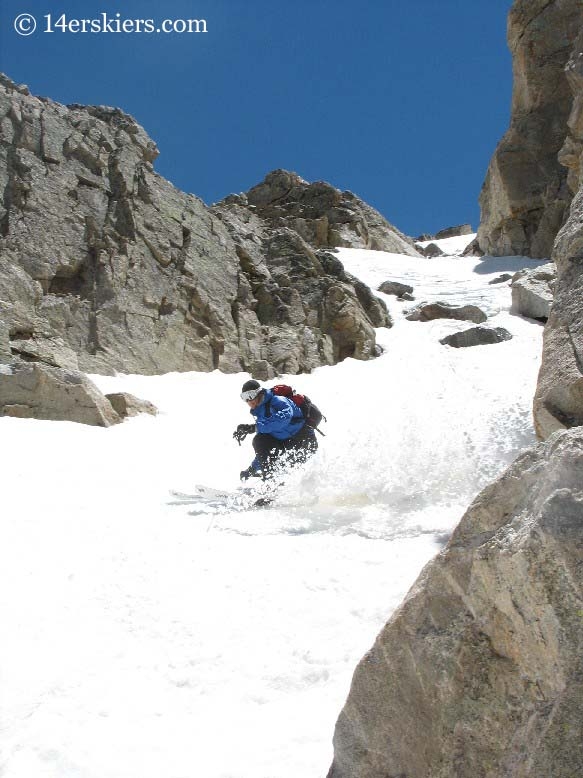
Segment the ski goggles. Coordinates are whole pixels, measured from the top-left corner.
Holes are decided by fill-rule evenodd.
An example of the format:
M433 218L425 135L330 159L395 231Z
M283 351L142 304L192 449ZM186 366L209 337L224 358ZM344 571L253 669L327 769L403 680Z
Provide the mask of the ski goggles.
M241 393L241 399L247 402L253 400L263 391L261 387L260 388L247 390Z

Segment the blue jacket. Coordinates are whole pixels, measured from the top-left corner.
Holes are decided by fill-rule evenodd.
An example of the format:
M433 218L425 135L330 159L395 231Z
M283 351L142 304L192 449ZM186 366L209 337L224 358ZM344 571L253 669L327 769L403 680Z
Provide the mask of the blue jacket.
M294 436L304 427L305 421L301 409L291 400L283 396L274 395L271 389L265 389L263 402L256 408L250 411L256 420L256 429L259 434L268 434L279 440L284 440Z

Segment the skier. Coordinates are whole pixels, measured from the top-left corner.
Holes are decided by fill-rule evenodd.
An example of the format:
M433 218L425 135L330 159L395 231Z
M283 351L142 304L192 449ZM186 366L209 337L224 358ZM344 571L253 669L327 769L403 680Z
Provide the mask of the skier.
M239 443L249 434L257 433L253 439L253 447L256 455L250 466L240 473L241 480L246 480L251 477L260 476L264 479L271 476L278 458L289 452L289 459L293 464L303 462L317 450L318 446L313 428L306 423L301 409L288 397L276 395L270 389L264 388L254 379L244 382L240 396L247 404L251 413L256 419L256 424L239 424L233 436Z

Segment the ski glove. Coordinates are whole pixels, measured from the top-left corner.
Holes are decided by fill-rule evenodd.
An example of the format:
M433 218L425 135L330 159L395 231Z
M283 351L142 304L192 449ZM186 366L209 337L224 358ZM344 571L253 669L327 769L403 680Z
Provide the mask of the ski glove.
M239 424L236 430L233 434L233 438L235 438L239 444L244 440L247 435L254 433L256 428L255 424Z

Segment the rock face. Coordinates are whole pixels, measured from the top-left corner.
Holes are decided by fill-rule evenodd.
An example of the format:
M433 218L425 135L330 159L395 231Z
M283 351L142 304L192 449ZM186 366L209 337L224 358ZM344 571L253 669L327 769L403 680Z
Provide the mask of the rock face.
M274 228L245 204L230 200L214 207L213 211L225 226L234 243L243 273L238 297L231 310L241 337L250 345L250 370L257 379L266 380L278 373L300 373L317 364L333 364L346 358L369 359L377 354L374 327L392 326L385 305L363 283L346 273L340 261L332 254L324 250L314 250L297 232L285 227ZM268 333L266 345L261 340L261 332Z
M425 322L442 318L466 321L471 321L475 323L481 323L487 320L487 315L477 306L472 305L454 306L441 302L436 302L421 305L417 307L406 316L406 320Z
M87 372L135 372L154 373L186 368L240 370L237 332L229 305L237 297L239 268L237 258L226 231L197 198L181 193L152 171L152 163L159 151L136 121L115 108L64 106L20 92L5 78L0 85L1 144L0 187L4 194L0 219L0 252L2 317L8 327L13 354L61 365L65 361Z
M405 600L356 669L348 699L336 726L334 759L328 778L387 778L391 776L430 778L570 778L580 774L583 761L583 676L580 669L583 646L583 597L580 584L583 561L583 429L565 431L521 456L501 478L478 496L456 529L446 549L427 566Z
M136 121L116 108L64 105L31 96L28 91L0 75L0 358L6 362L32 361L95 373L132 372L149 374L189 370L251 371L264 378L283 371L300 372L350 356L366 360L377 353L373 328L390 323L384 306L344 272L337 260L319 258L285 218L278 227L256 215L259 208L244 207L236 220L225 216L235 205L210 210L196 197L181 192L152 170L158 149ZM379 215L352 195L338 193L331 186L303 184L299 189L298 222L308 225L308 202L329 198L331 211L326 216L332 232L356 239L357 225L363 245L383 242L383 235L394 234ZM394 247L411 245L396 234ZM294 211L294 200L288 192L286 209ZM261 202L260 188L252 197ZM260 226L260 237L251 233Z
M436 239L444 239L454 237L473 234L473 230L471 224L465 224L449 227L439 231L435 236Z
M109 401L85 375L75 371L68 371L37 363L11 366L0 365L0 415L50 420L71 421L90 425L108 427L121 421L121 417L117 414Z
M236 205L247 207L273 229L287 228L296 232L314 248L328 248L341 247L364 248L418 256L412 240L405 236L389 223L375 210L349 191L342 192L325 182L308 183L295 173L279 169L269 173L262 182L243 194L230 196L216 205L214 210L220 210L223 205Z
M583 424L583 187L583 34L578 39L567 69L569 83L573 92L573 106L569 121L569 135L561 153L561 161L568 166L569 185L577 191L570 208L569 217L557 237L553 253L557 274L554 290L554 300L544 332L542 361L534 403L534 417L537 434L544 439L558 429Z
M554 294L554 287L556 279L556 268L552 262L535 269L523 270L514 275L511 286L512 298L512 304L511 311L520 315L546 322L549 316Z
M515 0L509 15L508 26L508 42L513 58L514 82L510 128L500 143L490 164L480 198L481 216L478 239L481 248L485 253L497 256L510 255L524 255L532 257L550 257L555 237L563 223L574 191L567 186L567 172L559 160L559 153L564 146L568 132L567 124L573 101L565 69L583 21L583 5L577 0ZM563 153L563 158L579 151L570 145Z
M450 346L456 348L462 348L483 345L490 345L503 342L512 339L511 333L506 329L501 327L491 328L478 326L449 335L440 340L441 344Z
M583 197L580 191L571 210L571 216L558 241L559 250L556 254L558 277L555 287L555 298L543 335L543 355L534 402L534 414L535 426L538 436L545 439L556 430L583 424L583 257L576 247L582 233Z

